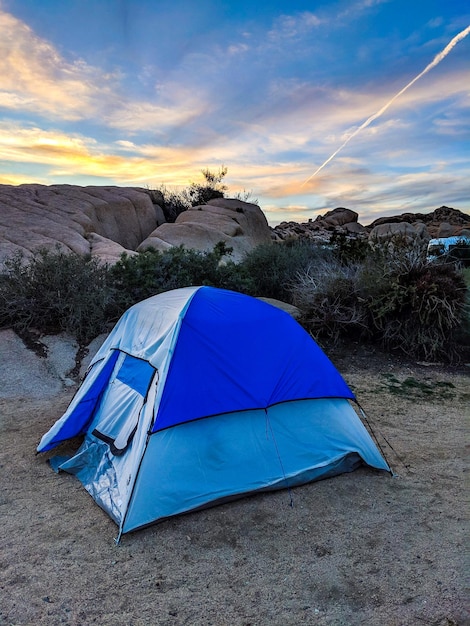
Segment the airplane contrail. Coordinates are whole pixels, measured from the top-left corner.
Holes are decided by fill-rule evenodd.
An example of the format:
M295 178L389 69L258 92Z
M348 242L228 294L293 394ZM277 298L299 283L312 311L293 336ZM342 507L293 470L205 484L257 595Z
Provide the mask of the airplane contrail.
M404 87L378 111L372 115L348 137L340 147L308 178L302 183L301 188L313 178L361 131L370 125L376 119L382 115L393 103L393 102L405 92L417 81L445 58L459 41L465 38L470 32L470 25L456 35L446 46L441 52L437 54L431 62L425 67L423 71L419 74Z

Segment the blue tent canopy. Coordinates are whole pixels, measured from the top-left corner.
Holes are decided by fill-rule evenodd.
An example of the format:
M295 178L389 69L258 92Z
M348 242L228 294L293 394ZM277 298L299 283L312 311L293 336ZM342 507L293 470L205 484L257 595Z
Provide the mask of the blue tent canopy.
M153 428L153 432L181 423L213 415L252 409L266 408L282 402L300 399L335 397L354 398L353 394L331 362L307 333L290 315L262 301L234 292L202 286L194 295L184 317L157 416Z

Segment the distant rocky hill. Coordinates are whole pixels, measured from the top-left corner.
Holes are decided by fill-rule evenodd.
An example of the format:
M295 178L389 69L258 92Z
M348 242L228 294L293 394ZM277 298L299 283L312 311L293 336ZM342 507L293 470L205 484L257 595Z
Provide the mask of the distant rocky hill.
M163 196L158 192L145 189L108 186L43 185L27 184L18 186L0 185L0 263L18 251L29 257L40 249L72 251L79 254L90 254L107 263L115 263L123 252L133 256L151 247L162 251L178 245L203 251L210 250L221 241L233 250L232 257L236 262L258 244L297 239L328 241L334 231L352 237L385 239L397 233L426 240L432 237L466 233L470 235L470 216L452 208L442 207L428 214L405 213L398 216L379 218L366 227L358 223L358 213L346 208L337 208L306 223L284 222L273 228L269 228L265 215L258 205L236 199L218 198L181 213L174 223L167 223L163 209Z
M333 232L346 234L351 237L358 237L376 239L383 239L399 234L409 237L415 237L426 240L438 237L446 237L462 234L470 235L470 216L456 209L443 206L427 214L415 213L406 213L395 216L378 218L370 224L365 227L358 222L358 213L345 208L337 208L305 223L284 222L273 228L273 236L275 240L282 241L295 239L329 241Z

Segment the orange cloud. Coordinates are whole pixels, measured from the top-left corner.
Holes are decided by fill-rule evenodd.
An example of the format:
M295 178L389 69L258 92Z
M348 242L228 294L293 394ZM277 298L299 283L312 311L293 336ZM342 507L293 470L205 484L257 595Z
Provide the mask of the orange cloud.
M173 185L186 185L200 175L200 171L210 163L203 154L199 155L192 149L149 146L138 147L128 141L122 141L110 146L98 145L95 140L85 137L68 135L64 133L44 130L37 127L24 128L18 124L0 123L0 160L49 166L48 176L51 182L57 182L58 177L70 180L77 176L101 177L119 184L159 185L163 183ZM27 179L22 182L33 182Z
M43 179L33 178L30 176L25 176L14 173L5 173L0 175L0 184L5 185L12 185L16 186L20 185L34 182L47 184L46 180Z

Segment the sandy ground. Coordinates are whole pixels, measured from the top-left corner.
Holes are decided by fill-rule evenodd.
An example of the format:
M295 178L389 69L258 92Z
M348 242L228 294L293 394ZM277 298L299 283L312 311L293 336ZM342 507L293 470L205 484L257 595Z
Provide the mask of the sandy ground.
M24 393L22 386L0 394L0 476L1 482L0 623L19 625L212 625L216 626L295 625L449 626L470 624L465 575L465 543L469 525L464 493L466 469L464 453L470 410L470 369L419 365L365 352L361 354L337 354L332 357L364 406L397 477L365 469L293 489L293 508L286 491L254 496L201 512L185 515L123 537L121 546L115 546L116 527L71 475L53 473L46 462L47 455L34 455L39 438L64 411L74 391L71 387L49 393Z

